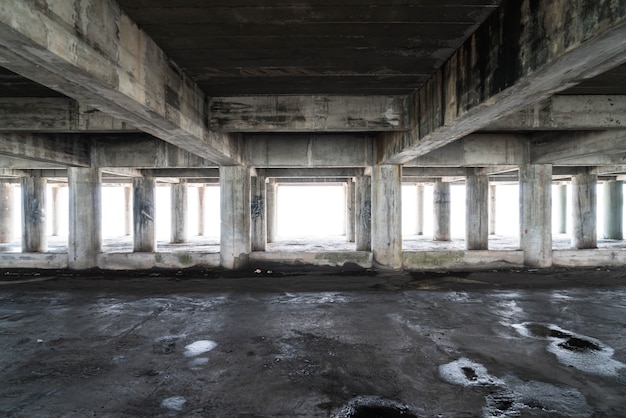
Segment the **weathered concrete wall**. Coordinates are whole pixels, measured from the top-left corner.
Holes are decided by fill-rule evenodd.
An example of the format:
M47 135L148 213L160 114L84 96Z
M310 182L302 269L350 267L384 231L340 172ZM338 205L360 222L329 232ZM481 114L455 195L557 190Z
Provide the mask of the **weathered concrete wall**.
M150 269L155 268L172 269L195 268L215 268L220 266L220 256L218 253L178 252L173 253L149 252L144 253L101 253L98 257L98 267L102 269L116 270Z
M408 270L437 270L460 269L485 269L502 268L519 267L523 265L523 253L520 251L422 251L418 252L403 252L403 267Z
M251 252L251 241L250 228L251 224L250 183L250 168L238 166L222 166L220 170L220 201L221 207L220 211L221 223L220 252L221 266L227 269L237 269L247 266L249 256Z
M531 267L549 267L552 263L551 203L552 165L542 165L528 164L520 167L519 176L520 210L520 246L524 253L524 264Z
M21 181L22 193L22 252L47 252L47 231L46 224L47 220L46 205L46 191L47 179L34 174L33 176L22 177Z
M596 193L597 175L593 174L579 174L572 177L572 247L578 249L588 249L597 247L597 241L596 202L597 198Z
M0 253L0 266L7 268L43 269L63 269L68 267L68 257L67 253L19 253L15 254L9 253Z
M397 165L377 165L372 168L372 250L375 266L386 269L400 269L402 266L401 203L401 167Z
M101 251L102 235L102 229L101 220L102 216L101 181L101 171L97 168L68 168L69 199L69 222L68 255L69 267L73 269L85 269L97 267L97 255Z
M260 262L275 262L280 264L297 265L330 266L328 267L342 267L345 265L357 265L363 268L371 268L373 264L372 252L357 251L355 252L329 252L317 253L311 252L301 253L295 252L283 253L261 252L251 253L250 260L251 263Z

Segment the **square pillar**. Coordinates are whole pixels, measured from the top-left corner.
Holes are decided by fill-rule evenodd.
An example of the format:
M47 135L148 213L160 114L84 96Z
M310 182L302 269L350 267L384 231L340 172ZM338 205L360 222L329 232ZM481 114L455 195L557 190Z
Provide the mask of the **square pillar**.
M451 241L451 217L450 194L450 184L439 179L437 179L434 184L433 207L433 241Z
M12 241L13 237L13 218L15 210L13 196L13 187L11 183L7 181L0 181L0 243L7 243Z
M220 176L221 210L221 225L220 254L221 266L227 269L239 269L247 266L251 249L251 236L250 232L251 218L250 179L250 169L242 166L223 166L219 168Z
M266 251L267 237L267 233L266 198L266 180L265 176L261 175L257 171L257 176L251 178L251 234L251 251Z
M520 242L524 255L524 264L530 267L548 267L552 265L551 205L551 193L552 165L546 164L528 164L520 167L519 173L520 211Z
M133 192L132 186L124 185L124 218L125 226L124 230L125 236L130 236L132 233L133 227L132 194L132 190Z
M206 185L204 184L198 187L198 225L197 236L204 236L205 232L206 212Z
M555 221L557 226L557 233L561 234L565 234L567 231L567 184L558 184L555 188L556 193L553 199L553 203L555 206L555 211L557 218Z
M271 178L267 180L266 189L266 219L267 217L266 226L267 242L270 243L275 242L277 238L277 186L276 179Z
M372 191L371 184L371 178L368 176L357 176L355 182L355 233L356 251L371 251L371 230L372 208L371 195Z
M98 266L98 256L101 251L102 238L101 217L102 210L101 197L101 171L97 168L70 168L68 170L69 200L69 230L68 253L68 261L70 269L83 269L94 268Z
M488 235L489 221L488 217L489 207L489 185L488 176L472 174L466 177L466 250L484 250L488 249Z
M22 197L22 252L47 252L46 210L46 190L47 182L46 178L36 175L21 177Z
M52 236L60 236L60 217L61 201L60 203L61 187L58 185L54 185L51 190L52 206Z
M180 179L179 183L171 184L171 236L170 243L184 243L188 241L188 224L187 220L188 214L187 185L187 181L183 179Z
M424 184L417 184L416 187L417 198L416 201L416 235L423 235L424 231Z
M608 239L623 240L623 181L610 180L604 183L604 225L603 238Z
M488 235L496 235L496 184L489 184L489 209L488 218L489 228Z
M346 240L349 242L355 242L355 185L352 179L348 179L345 185L345 189L346 213Z
M401 205L401 165L375 165L372 171L372 252L375 266L390 269L402 269Z
M157 247L156 243L155 224L155 188L156 184L154 177L145 176L140 178L133 178L133 230L134 252L155 252Z
M597 174L578 174L572 177L572 232L571 243L573 248L580 249L586 249L597 248L596 196Z

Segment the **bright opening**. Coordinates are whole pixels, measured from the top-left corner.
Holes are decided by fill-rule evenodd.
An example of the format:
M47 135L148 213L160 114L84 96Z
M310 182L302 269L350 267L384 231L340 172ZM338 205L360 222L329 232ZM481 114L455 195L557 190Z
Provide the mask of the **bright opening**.
M277 237L332 236L345 235L345 190L343 185L326 185L322 186L316 185L282 185L277 186Z

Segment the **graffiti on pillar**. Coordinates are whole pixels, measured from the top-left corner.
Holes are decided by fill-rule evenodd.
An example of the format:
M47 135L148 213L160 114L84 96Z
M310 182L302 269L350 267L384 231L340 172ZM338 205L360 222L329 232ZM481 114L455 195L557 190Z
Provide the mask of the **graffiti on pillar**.
M37 198L34 198L27 201L27 205L26 212L29 222L34 223L40 223L46 221L46 213L42 206Z
M371 223L371 200L365 200L362 202L361 213L361 220L362 224L365 228L369 228L369 227Z
M259 195L255 196L254 196L251 202L251 217L254 219L258 218L263 216L264 208L264 201L263 196Z

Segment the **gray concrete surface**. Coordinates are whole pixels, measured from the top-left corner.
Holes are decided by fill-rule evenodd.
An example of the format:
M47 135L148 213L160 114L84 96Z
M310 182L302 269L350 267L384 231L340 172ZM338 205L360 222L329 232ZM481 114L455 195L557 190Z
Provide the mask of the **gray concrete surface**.
M624 417L626 398L626 269L544 270L517 270L482 272L379 274L369 271L295 271L279 266L259 266L261 273L222 273L215 271L88 273L3 271L0 292L0 416L23 417L48 416L82 417L87 416L336 417L375 416L367 413L384 412L387 416L492 417Z

